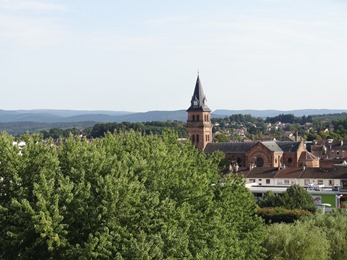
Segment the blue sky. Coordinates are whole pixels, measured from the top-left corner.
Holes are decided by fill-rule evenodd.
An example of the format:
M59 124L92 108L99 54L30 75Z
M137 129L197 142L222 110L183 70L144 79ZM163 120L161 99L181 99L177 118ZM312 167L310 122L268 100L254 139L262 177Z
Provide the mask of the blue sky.
M210 109L270 109L287 110L311 108L347 109L345 98L347 86L347 0L248 0L242 1L230 0L202 1L186 0L164 1L106 0L102 1L76 0L0 0L0 109L63 109L127 111L176 110L189 108L198 70Z

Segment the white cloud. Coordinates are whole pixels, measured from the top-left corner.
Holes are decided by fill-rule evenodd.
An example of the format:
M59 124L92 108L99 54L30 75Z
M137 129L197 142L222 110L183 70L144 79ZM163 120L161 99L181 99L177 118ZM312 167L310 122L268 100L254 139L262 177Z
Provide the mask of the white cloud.
M67 9L66 7L60 4L55 3L51 1L43 0L0 0L0 10L15 11L21 11L25 10L30 11L66 11Z
M61 44L66 39L67 29L64 24L63 19L56 15L55 12L62 12L68 9L64 6L50 1L44 0L40 1L36 0L30 0L26 1L20 0L0 0L0 39L2 43L23 47L36 48L53 45Z
M59 44L63 42L65 38L66 33L66 29L62 26L56 21L51 19L44 18L22 17L14 16L0 15L0 38L4 42L22 47L42 47L46 46Z

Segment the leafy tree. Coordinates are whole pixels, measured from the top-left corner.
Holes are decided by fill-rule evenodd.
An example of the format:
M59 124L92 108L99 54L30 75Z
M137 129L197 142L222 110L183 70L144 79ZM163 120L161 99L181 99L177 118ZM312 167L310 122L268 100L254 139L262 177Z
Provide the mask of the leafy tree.
M220 133L214 136L216 137L213 138L213 142L228 142L230 141L226 134L224 133Z
M0 203L0 227L3 234L0 238L0 259L80 259L238 259L258 259L264 256L262 244L265 230L262 221L256 214L256 206L253 196L245 186L244 180L234 175L221 179L218 169L219 157L206 155L188 143L183 145L178 142L177 135L171 132L164 132L161 136L130 131L126 133L114 134L107 133L104 138L89 140L71 135L66 139L61 139L59 147L54 147L51 140L46 145L39 135L24 135L27 145L21 150L12 144L13 139L5 134L0 134Z
M264 245L267 250L267 259L335 259L339 260L346 259L347 255L346 249L347 239L347 210L335 210L324 213L317 213L305 218L302 218L293 224L277 224L269 225L266 239Z
M280 194L279 198L279 202L278 206L281 206L288 209L300 209L307 210L313 212L316 210L316 209L312 196L306 191L304 187L300 186L300 185L295 184L291 186L284 193Z
M258 205L262 208L268 208L277 207L279 204L279 199L275 194L273 191L267 191L262 198L257 201Z
M264 245L267 250L266 259L289 259L293 260L312 259L329 259L329 242L323 230L318 227L306 223L296 222L293 224L284 224L284 223L269 225L268 230L267 237L264 243Z
M329 255L330 259L334 259L339 260L347 259L347 253L346 249L347 241L347 211L343 210L334 210L323 214L316 214L306 220L302 220L302 222L306 222L313 227L318 227L324 232L326 237L329 242ZM308 231L311 236L315 235L312 234Z

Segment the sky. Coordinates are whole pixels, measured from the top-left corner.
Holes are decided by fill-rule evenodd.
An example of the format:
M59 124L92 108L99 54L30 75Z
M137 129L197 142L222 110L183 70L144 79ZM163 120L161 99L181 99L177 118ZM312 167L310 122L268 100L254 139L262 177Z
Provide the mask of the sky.
M347 85L347 0L198 0L117 0L0 0L0 110L35 109L104 110L138 112L158 110L180 110L189 108L198 72L207 100L210 110L223 109L239 110L250 109L262 110L266 109L283 110L306 109L347 109L346 95Z

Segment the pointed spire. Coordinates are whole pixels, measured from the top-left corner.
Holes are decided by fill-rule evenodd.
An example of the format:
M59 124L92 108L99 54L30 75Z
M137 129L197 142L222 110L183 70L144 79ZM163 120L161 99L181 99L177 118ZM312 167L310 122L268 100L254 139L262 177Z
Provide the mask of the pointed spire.
M191 105L189 109L187 111L195 110L202 111L211 111L207 106L206 104L207 100L204 94L202 86L200 80L199 75L199 71L197 77L197 78L193 95L191 101Z

